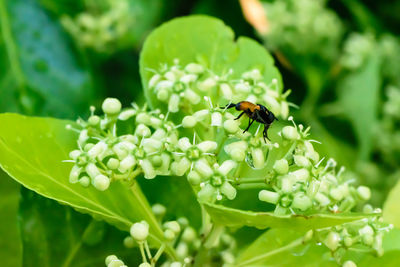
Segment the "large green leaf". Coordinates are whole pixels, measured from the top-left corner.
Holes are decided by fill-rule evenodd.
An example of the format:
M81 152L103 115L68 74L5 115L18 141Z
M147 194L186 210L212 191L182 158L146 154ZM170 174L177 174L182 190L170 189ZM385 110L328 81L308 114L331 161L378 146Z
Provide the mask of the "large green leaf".
M172 20L164 24L152 32L145 41L141 54L140 61L140 71L145 92L148 101L152 106L156 106L157 100L153 92L148 89L148 82L153 74L149 69L159 69L161 64L173 64L174 59L179 59L181 64L185 65L191 62L199 62L204 64L218 74L226 73L231 69L234 71L233 76L237 77L245 71L256 67L261 70L266 81L270 81L275 78L279 81L280 89L282 89L282 84L280 75L277 69L275 68L273 59L263 46L259 45L256 41L245 37L239 37L235 43L233 31L220 20L206 16L196 15Z
M18 211L20 186L1 170L0 171L0 215L2 219L0 221L0 256L3 266L20 266L21 262L22 246L17 224L17 215Z
M368 159L371 152L372 147L373 129L377 122L377 116L379 100L379 91L381 84L380 70L381 62L381 56L377 53L372 53L362 68L345 76L338 86L339 92L339 102L346 116L352 124L359 142L359 155L360 159L364 160Z
M145 220L150 224L151 238L159 243L163 238L163 233L158 224L145 197L137 184L130 189L125 185L119 182L112 183L108 191L100 192L93 187L84 188L78 184L72 184L68 182L69 173L72 166L71 163L63 163L62 161L68 158L68 153L76 147L75 141L77 137L72 131L67 131L65 127L68 121L46 118L27 117L15 114L0 114L0 124L7 127L0 127L0 166L13 178L28 188L42 195L73 207L82 212L89 213L96 218L104 220L125 231L136 221ZM167 251L172 252L168 246Z
M376 214L361 214L357 213L341 214L328 214L296 215L276 215L272 212L256 212L240 210L226 207L225 206L207 203L203 203L203 204L215 223L225 225L231 227L236 227L249 226L264 229L269 227L274 228L294 228L302 230L315 229L332 226L365 218L369 216L376 216Z
M97 221L87 215L78 213L71 208L63 205L58 204L54 201L45 198L27 189L23 189L20 210L20 226L23 243L23 266L60 266L64 267L71 266L102 266L106 257L112 253L122 258L127 265L132 266L137 266L142 261L138 249L129 250L123 246L123 240L127 233L122 232L100 221Z
M393 224L396 228L400 228L400 211L399 207L400 199L400 182L398 182L395 186L390 192L384 204L383 211L383 217L386 222Z
M92 97L92 88L89 73L76 58L76 54L70 43L68 38L57 21L51 17L38 5L36 0L16 0L10 1L0 0L0 20L1 38L4 44L0 46L0 58L7 58L6 68L0 72L0 96L6 95L8 99L6 103L1 102L0 108L4 111L9 111L7 104L9 100L19 104L25 112L63 117L71 117L78 113L83 113Z

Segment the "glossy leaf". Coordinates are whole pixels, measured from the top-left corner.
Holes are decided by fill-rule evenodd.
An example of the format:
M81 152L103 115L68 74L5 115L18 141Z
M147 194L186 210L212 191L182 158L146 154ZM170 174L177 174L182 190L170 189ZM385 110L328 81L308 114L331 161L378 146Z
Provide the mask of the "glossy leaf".
M155 30L150 34L145 42L141 53L140 64L140 71L143 85L148 102L153 106L157 106L157 100L154 94L148 88L148 82L153 74L149 69L159 69L161 64L173 64L174 59L178 59L183 66L191 62L199 62L205 65L217 74L227 73L231 68L233 71L233 77L237 77L245 71L255 67L259 68L264 75L265 81L270 81L275 78L279 81L280 88L282 88L281 78L278 70L274 67L274 63L273 59L263 46L251 39L244 37L239 37L235 43L233 31L220 20L206 16L197 15L174 19L164 24Z
M0 165L9 175L26 187L42 195L73 207L82 212L89 213L95 218L104 220L123 230L128 230L132 223L145 219L150 225L151 238L159 243L163 238L163 233L158 224L145 197L136 183L131 189L119 182L112 183L109 189L104 192L99 191L93 187L84 188L78 184L71 184L68 180L71 164L62 162L68 158L68 153L76 147L75 141L77 137L75 133L66 130L65 125L71 122L57 119L28 117L15 114L0 114L0 125L8 125L0 129ZM167 251L171 252L168 246Z
M381 58L379 53L373 53L368 59L365 64L361 69L347 75L338 85L339 91L339 102L343 108L346 116L353 125L354 130L359 142L359 157L363 160L367 160L371 152L372 146L373 131L374 127L377 123L377 119L379 99L379 90L381 86L381 78L380 74Z
M23 266L44 266L60 266L64 267L71 266L103 266L105 258L111 254L118 255L124 262L130 266L137 266L140 262L140 254L138 249L128 249L123 246L123 240L127 233L122 232L100 221L97 221L87 215L78 213L68 206L57 204L55 201L47 199L27 189L23 189L20 210L20 229L23 242Z
M21 266L21 261L22 249L21 240L17 224L17 217L20 195L20 188L19 184L12 180L7 174L0 170L0 212L1 216L0 225L0 257L3 266Z
M15 111L16 102L24 112L62 117L72 117L77 113L83 113L92 98L92 88L89 73L76 58L76 54L63 30L57 21L48 14L38 5L36 0L18 0L10 1L0 0L1 37L3 44L0 48L0 57L8 60L6 67L0 74L0 96L7 96L8 103L14 103L10 110L4 102L0 107L4 111Z
M375 214L361 214L357 213L343 214L323 214L301 215L282 215L280 216L276 215L272 212L256 212L234 209L219 205L206 203L202 203L214 222L231 227L236 227L249 226L264 229L269 227L274 228L295 228L301 230L322 228L362 219L369 216L373 216Z

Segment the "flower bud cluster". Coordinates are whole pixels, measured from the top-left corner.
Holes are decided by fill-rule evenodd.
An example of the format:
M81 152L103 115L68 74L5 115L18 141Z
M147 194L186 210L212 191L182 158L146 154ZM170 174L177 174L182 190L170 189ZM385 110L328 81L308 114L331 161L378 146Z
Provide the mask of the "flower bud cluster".
M302 125L297 126L293 122L294 126L287 126L283 127L280 133L282 140L281 146L287 150L285 156L275 161L272 167L273 171L269 176L268 181L270 188L259 191L259 199L276 205L275 213L280 214L303 213L321 211L328 211L336 213L349 211L359 202L368 200L371 194L370 189L365 186L356 187L352 185L353 180L347 180L343 175L343 168L336 172L336 162L332 159L328 160L324 166L318 154L313 148L312 141L307 139L309 128L303 129Z
M376 53L377 44L375 39L373 35L369 34L352 33L346 41L344 45L344 49L343 54L340 61L342 66L348 69L353 70L360 68L365 62L371 53Z
M321 242L331 251L337 262L341 262L341 259L346 250L350 250L353 248L361 249L374 255L379 257L383 255L383 244L382 242L384 234L394 227L382 222L382 219L378 216L352 222L328 228L321 229L313 231L313 230L306 234L305 241L310 241L313 236L316 242ZM380 213L379 209L373 212ZM309 238L306 238L308 234Z
M98 12L101 4L97 5L96 13L92 13L88 11L80 13L74 18L65 15L61 19L61 23L70 34L77 40L78 44L84 47L89 47L100 52L105 51L113 46L118 45L121 40L126 37L133 23L132 15L130 11L129 1L123 0L116 0L114 1L107 1L109 7L105 10Z
M326 59L333 59L337 55L339 43L343 32L343 27L340 20L335 13L325 7L325 1L321 0L280 0L266 3L265 2L264 7L269 27L266 37L267 46L274 50L278 50L286 54L297 54L304 55L317 54Z
M144 106L143 110L136 106L121 111L121 103L116 99L108 98L103 102L102 109L105 115L101 117L94 114L94 108L92 108L92 114L87 121L78 120L81 130L73 129L79 132L78 143L78 149L71 152L70 157L74 165L70 173L70 183L79 183L84 186L91 184L100 191L107 190L112 180L121 180L130 181L139 174L143 173L145 178L151 179L158 175L165 175L170 174L170 166L173 148L178 139L178 133L173 124L165 120L165 116L156 111L148 112ZM133 119L136 126L133 134L119 134L116 127L122 123L129 124Z
M197 63L190 63L185 66L179 65L179 60L175 60L172 66L165 65L159 70L151 70L155 73L151 78L148 85L149 89L153 91L158 100L168 105L168 111L174 113L184 109L184 111L197 110L206 107L207 103L204 103L203 96L213 96L211 100L220 103L237 102L245 100L256 103L264 103L276 116L288 117L289 107L286 98L291 91L287 91L285 94L281 94L278 82L275 78L269 84L265 83L264 77L260 70L255 69L242 73L240 79L233 78L233 69L226 74L220 75L214 74L211 70Z
M109 267L127 267L122 260L118 259L118 257L114 255L110 255L106 257L105 262L106 266Z

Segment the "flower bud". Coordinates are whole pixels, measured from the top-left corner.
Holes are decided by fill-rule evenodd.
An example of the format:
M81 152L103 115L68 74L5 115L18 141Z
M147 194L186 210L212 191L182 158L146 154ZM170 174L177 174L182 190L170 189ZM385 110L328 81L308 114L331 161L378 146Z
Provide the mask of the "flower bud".
M278 202L280 195L278 193L267 190L261 190L258 195L259 200L262 201L270 203L275 204Z
M140 164L142 168L144 173L144 177L147 179L153 179L156 175L156 173L153 166L150 161L151 160L145 159L140 161Z
M209 114L209 110L205 109L204 110L200 110L194 113L193 115L196 119L197 121L201 121L205 119L208 115Z
M185 116L182 121L182 126L185 128L192 128L196 125L197 121L195 117L191 116Z
M145 124L145 125L149 124L151 116L148 114L144 112L141 112L137 114L136 119L136 123L139 124Z
M79 183L84 187L88 187L90 184L90 178L87 176L83 176L83 177L79 179Z
M114 170L118 168L120 163L119 160L118 160L114 158L110 158L107 163L107 167L112 170Z
M135 130L135 135L137 135L143 137L149 137L151 135L151 131L150 130L147 126L143 124L139 124L139 126L138 124Z
M83 153L79 150L74 150L69 153L69 157L74 160L75 160Z
M97 167L94 163L89 163L86 167L85 169L88 175L93 179L98 175L100 175L100 172Z
M187 75L183 75L180 79L179 81L185 84L188 84L197 80L197 75L193 74L185 74Z
M374 209L373 208L370 204L365 204L363 207L363 212L366 213L373 213Z
M353 261L349 260L345 262L344 263L342 266L343 267L357 267L357 266Z
M102 109L104 113L110 115L114 115L120 112L121 110L121 103L118 99L114 98L106 98L103 103L102 105Z
M168 90L164 89L159 89L156 96L159 101L163 102L167 102L169 95L169 94Z
M293 191L293 180L289 177L291 176L285 176L285 178L282 178L281 182L282 186L281 184L281 190L286 193L289 193Z
M246 82L243 82L239 83L235 85L235 89L238 93L247 94L249 93L251 89L250 85Z
M220 88L221 96L228 100L232 99L232 90L228 83L223 83L219 86Z
M282 130L282 137L288 140L297 140L301 137L300 136L296 128L292 126L285 126Z
M274 171L278 174L282 175L287 174L289 169L288 162L284 157L283 159L277 160L275 162L273 166Z
M130 230L130 234L136 241L141 242L146 240L149 234L149 228L148 224L144 221L136 223L135 223L131 226Z
M339 246L340 239L340 235L338 233L331 231L328 235L324 241L324 243L331 251L335 251Z
M242 162L245 158L246 154L245 152L247 149L247 143L244 141L237 141L239 142L234 142L230 144L224 146L224 149L227 154L234 160L238 162Z
M239 129L239 122L237 120L229 119L224 121L224 128L228 133L232 134L236 133Z
M223 162L219 168L218 166L218 171L222 176L226 176L229 172L237 166L237 163L235 161L231 160L227 160Z
M109 187L110 183L110 179L106 176L101 174L99 175L98 175L94 178L93 185L95 188L101 191L104 191Z
M135 240L130 236L126 236L128 237L124 238L123 243L125 247L129 248L133 248L135 244Z
M265 154L261 148L253 148L251 152L254 168L259 169L263 168L265 163Z
M179 258L185 258L188 254L189 249L187 244L185 242L181 242L177 245L176 249L176 253Z
M100 122L100 117L96 115L93 115L89 117L88 121L89 125L94 126L98 125Z
M157 203L152 206L152 210L155 215L156 216L161 217L165 215L166 211L166 207L162 205Z
M309 232L308 230L304 237L303 242L307 242L311 240L313 238L314 232L313 230L309 230Z
M289 107L288 102L284 101L281 102L280 113L277 114L280 114L285 120L288 117L289 113Z
M306 157L299 155L295 155L293 156L295 164L300 167L309 168L311 166L310 162Z
M173 113L175 113L179 111L179 105L180 99L179 95L176 94L172 94L169 100L168 106L168 110Z
M192 105L196 105L201 102L201 98L197 93L190 89L186 89L184 92L184 96Z
M170 267L182 267L182 264L181 263L176 261L177 262L172 262L170 265Z
M212 87L216 86L216 82L214 78L208 78L205 80L197 83L197 87L200 91L205 92L209 91Z
M165 73L164 76L166 79L172 82L175 82L177 79L177 77L173 71L169 71Z
M224 194L229 200L233 200L236 196L236 190L230 183L225 181L222 185L220 189L223 195Z
M303 182L303 183L307 182L310 176L310 174L308 170L303 168L301 169L300 169L290 173L293 178L298 182Z
M361 199L365 201L370 199L371 195L371 192L369 188L365 186L359 186L357 189L357 194Z
M181 230L179 223L176 221L167 221L169 222L165 222L163 226L167 229L168 229L172 230L175 234L179 234L179 233Z
M281 106L277 100L275 98L268 94L265 94L263 97L263 99L266 105L269 109L270 111L276 115L280 115L281 110Z
M146 153L152 153L157 152L161 149L162 145L162 142L156 139L152 138L144 138L141 143L143 148Z
M302 193L298 193L293 197L292 207L298 209L302 211L305 211L312 207L312 203L309 197Z
M168 229L167 228L164 232L164 236L167 241L171 241L174 240L176 235L175 234L172 230Z
M152 267L151 264L147 263L148 262L144 262L140 264L139 267Z
M198 193L197 195L200 200L203 201L210 201L213 197L216 192L216 190L212 185L208 184L205 184Z
M218 145L216 142L212 141L204 141L200 143L196 146L204 153L208 153L212 152L216 150Z
M208 160L203 159L199 159L201 160L196 161L194 165L195 170L201 175L203 176L201 177L207 178L211 177L213 175L213 171L209 165L207 161Z
M129 155L126 157L120 162L118 170L122 173L124 173L126 172L135 166L137 162L135 157L133 155Z
M70 173L69 178L69 182L75 184L73 183L77 183L82 170L82 168L75 165L74 165L71 170Z
M222 114L219 112L214 112L213 114L212 112L211 119L211 126L215 126L220 127L222 124Z
M199 174L195 171L191 171L191 173L190 171L187 177L188 180L191 185L196 186L200 184L201 182L201 178Z
M190 73L196 74L200 74L200 73L204 72L204 67L202 65L195 63L188 63L190 64L186 65L185 70L186 71Z
M189 227L185 228L185 229L182 234L182 240L187 243L189 243L193 242L196 238L197 237L196 232L192 227Z
M179 149L181 149L183 151L187 151L192 145L187 137L183 137L178 140L178 145Z
M154 75L150 78L148 86L150 87L148 88L153 88L158 82L161 78L161 75L157 74Z
M93 158L93 159L95 158L105 150L109 147L107 145L104 141L100 141L92 147L88 152L89 157Z
M105 262L106 265L110 264L110 262L114 260L118 260L118 258L114 255L110 255L106 257Z

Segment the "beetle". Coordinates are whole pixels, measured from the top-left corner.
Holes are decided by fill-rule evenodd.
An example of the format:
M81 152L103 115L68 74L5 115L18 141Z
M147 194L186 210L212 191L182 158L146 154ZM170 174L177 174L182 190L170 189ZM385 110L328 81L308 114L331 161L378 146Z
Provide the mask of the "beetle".
M274 121L274 120L278 120L273 113L264 106L260 104L254 104L248 101L241 101L236 104L232 103L220 108L229 109L235 107L236 110L241 111L240 115L234 119L236 120L240 119L245 113L249 118L249 123L247 127L243 132L243 133L247 131L253 123L255 121L256 121L264 125L263 135L264 141L269 140L267 131L270 126Z

